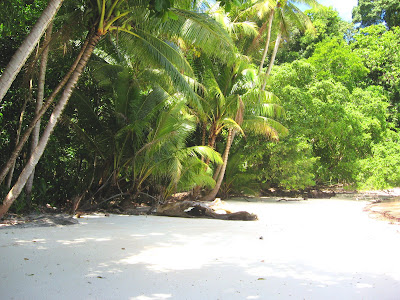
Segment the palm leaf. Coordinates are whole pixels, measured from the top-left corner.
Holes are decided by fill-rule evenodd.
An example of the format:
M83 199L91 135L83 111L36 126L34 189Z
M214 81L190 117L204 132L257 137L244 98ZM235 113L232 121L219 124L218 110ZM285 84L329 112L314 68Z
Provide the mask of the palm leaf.
M142 64L147 64L160 67L170 76L177 89L186 95L200 107L201 107L201 103L200 103L196 93L194 91L192 86L188 83L186 79L173 63L180 60L184 60L179 52L173 50L173 48L161 41L156 42L157 39L150 35L142 31L143 36L125 33L121 33L121 37L120 40L124 42L129 54L137 60L141 61ZM181 62L180 67L185 66ZM192 73L191 68L190 69L190 73ZM184 70L186 70L186 65Z
M279 135L284 136L288 135L288 129L278 122L272 119L260 116L247 116L242 126L245 129L264 136L272 140L279 141Z
M102 149L102 148L99 142L94 139L88 134L87 134L83 128L79 127L79 125L75 122L73 122L70 118L63 116L63 121L68 123L71 127L73 131L77 134L78 138L85 143L86 149L91 150L104 159L106 158L106 156Z
M303 31L307 29L312 31L316 31L311 21L306 14L305 14L296 6L292 3L288 2L285 6L284 12L287 17L286 19L288 19L298 28Z
M164 30L168 32L174 36L182 38L186 43L191 44L203 50L206 54L217 57L227 62L235 51L235 47L231 38L221 25L208 15L177 9L170 9L179 17L175 20L169 20L162 25Z
M223 163L221 155L216 151L210 147L206 146L192 146L194 147L189 147L182 150L182 152L186 157L188 156L192 156L199 155L204 158L208 159L212 162L217 164L221 164Z
M243 130L241 126L234 120L231 118L224 118L219 122L220 126L221 124L220 131L224 128L233 129L238 132L240 132L243 136L245 135Z
M244 102L249 105L254 105L266 103L271 103L278 104L280 103L280 99L274 94L265 90L263 91L259 89L251 89L241 96Z

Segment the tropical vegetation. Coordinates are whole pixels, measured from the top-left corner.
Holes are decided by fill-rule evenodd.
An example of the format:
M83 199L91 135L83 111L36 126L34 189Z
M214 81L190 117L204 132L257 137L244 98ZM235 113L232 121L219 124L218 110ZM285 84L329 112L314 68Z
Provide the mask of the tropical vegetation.
M399 1L359 1L353 12L353 24L342 20L334 9L321 6L317 1L263 0L219 1L117 0L27 1L0 2L0 75L0 217L10 210L18 212L45 205L73 210L87 208L163 203L178 193L184 192L194 199L213 200L216 196L227 197L233 194L257 194L271 188L304 189L322 185L341 185L364 189L381 189L400 185L400 140L398 135L400 108ZM297 4L307 4L310 9L303 12Z

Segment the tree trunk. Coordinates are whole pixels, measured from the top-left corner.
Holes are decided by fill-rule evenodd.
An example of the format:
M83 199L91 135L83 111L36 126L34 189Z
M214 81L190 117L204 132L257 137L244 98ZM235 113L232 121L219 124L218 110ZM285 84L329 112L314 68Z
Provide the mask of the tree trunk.
M269 20L267 36L267 40L265 46L265 47L261 61L259 66L259 70L258 74L260 75L262 71L262 70L265 60L269 48L271 33L272 29L272 25L274 14L274 10L272 10L270 16Z
M196 185L193 189L191 195L192 199L197 199L200 193L201 187L200 185ZM205 146L206 138L206 122L203 122L202 125L202 136L201 145L204 146ZM201 160L203 162L204 162L204 158L202 155Z
M224 150L223 160L223 164L219 173L219 176L215 186L211 192L209 194L202 198L203 201L209 201L214 200L221 186L224 176L228 160L230 149L235 135L235 131L233 129L229 129L228 134L225 151Z
M217 181L218 178L222 167L222 164L219 164L215 170L214 175L213 173L213 177L214 181Z
M20 140L18 144L15 148L6 164L2 169L0 175L0 184L2 183L8 172L16 160L24 145L28 139L32 131L36 124L41 118L53 102L55 98L65 85L66 84L77 67L82 57L82 56L86 49L89 42L87 38L81 50L69 71L65 76L46 101L46 102L43 106L38 114L34 118L31 122L28 128Z
M33 79L29 80L29 84L28 95L26 95L24 103L20 114L19 123L17 131L15 145L17 146L19 142L22 129L23 122L27 104L27 102L31 100L32 98L32 84L33 86L32 80ZM10 189L12 181L14 171L16 163L15 159L8 174L8 176L6 184L7 189Z
M52 113L50 119L34 152L31 156L27 164L21 173L16 183L7 195L0 207L0 219L6 213L12 204L20 194L28 179L43 153L51 134L69 99L75 86L95 47L102 36L97 32L94 34L89 36L89 43L84 52L75 70L71 76L60 99Z
M53 24L52 21L47 29L45 37L44 44L47 45L42 54L38 82L38 89L37 98L36 102L35 115L38 115L43 105L45 80L47 65L49 50L49 42L51 38L52 32L52 28ZM31 155L33 152L37 145L39 140L40 130L40 118L34 128L32 133L31 150ZM35 169L33 169L32 173L29 178L25 187L26 193L29 199L31 195L33 183Z
M267 80L271 72L272 68L274 64L275 59L279 46L282 34L279 32L276 40L274 49L271 57L271 61L270 61L268 69L267 69L265 78L261 89L262 91L265 90L265 85L266 87Z
M16 52L13 56L0 78L0 103L10 87L12 83L24 64L31 53L38 43L41 37L56 14L62 4L63 0L50 0L46 8L30 32Z
M215 149L216 139L218 134L217 133L217 129L215 125L213 125L210 130L210 132L208 142L208 146L212 148L213 149ZM207 158L205 162L207 166L210 162L210 158Z
M178 217L189 218L208 218L226 220L241 220L245 221L258 220L257 215L245 211L233 212L228 208L227 208L225 203L219 200L216 200L210 203L191 201L184 200L186 201L169 202L158 206L156 214L162 216Z

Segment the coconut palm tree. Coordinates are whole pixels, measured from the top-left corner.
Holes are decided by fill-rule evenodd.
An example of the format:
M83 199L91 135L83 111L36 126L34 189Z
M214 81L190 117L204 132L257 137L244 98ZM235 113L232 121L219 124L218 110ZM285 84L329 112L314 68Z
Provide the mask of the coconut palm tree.
M205 86L204 105L204 113L207 117L208 139L208 146L215 148L216 141L223 131L226 131L226 140L224 152L222 156L223 160L223 164L218 166L214 172L214 177L216 184L213 190L202 200L210 200L214 199L218 192L223 180L231 146L236 134L245 134L243 129L252 130L260 134L267 136L272 140L278 140L278 136L279 132L285 134L287 129L269 117L280 118L283 114L283 109L279 106L277 97L265 91L260 91L257 87L257 77L255 68L245 60L239 57L233 65L224 64L215 60L211 60L205 56L201 56L193 61L199 81Z
M232 47L230 39L226 33L217 23L207 16L175 8L166 9L169 19L162 21L154 15L150 14L149 2L122 0L87 1L92 22L85 41L82 46L82 50L72 68L65 78L55 90L57 92L65 88L54 110L38 144L28 163L21 173L17 181L4 200L0 208L0 218L5 213L20 193L28 178L42 155L50 136L68 101L77 82L98 42L108 33L115 33L119 37L136 41L135 53L149 57L162 63L165 70L170 73L174 80L179 80L182 76L171 67L176 62L168 60L168 56L163 55L166 49L173 50L167 42L155 37L179 37L209 53L213 53L226 58ZM36 123L50 105L57 93L53 92L29 127L30 132ZM11 159L1 173L6 174L13 163ZM25 134L17 148L21 149L29 134ZM13 157L18 156L13 153Z
M275 58L283 35L288 37L289 35L290 28L294 26L303 30L307 28L313 28L312 24L309 18L297 7L292 3L305 3L313 7L317 7L318 5L317 1L313 0L301 1L280 0L276 2L276 7L271 13L270 18L274 18L277 19L278 28L277 29L277 35L273 51L271 55L270 61L268 65L268 68L265 73L265 77L261 89L264 90L266 85L267 79L269 76L275 61ZM269 39L271 35L270 25L269 27L267 35ZM269 44L265 46L264 52L268 51Z
M295 4L306 4L312 7L318 7L319 5L316 0L259 0L254 2L241 13L246 16L255 16L260 20L262 20L262 25L257 36L253 40L247 51L254 51L265 34L265 45L259 65L258 73L261 75L269 48L272 35L273 26L275 23L276 33L276 38L275 43L267 69L265 72L265 78L267 78L271 72L282 37L282 36L289 37L290 28L295 27L303 30L307 28L312 29L312 24L310 20ZM266 79L264 79L264 82L260 89L265 90Z
M95 192L98 199L111 199L115 196L127 196L134 201L146 191L146 186L156 186L160 195L159 200L165 199L172 193L197 183L203 185L211 186L215 184L211 176L205 173L205 165L199 157L206 157L212 161L222 163L220 155L208 147L186 147L186 140L196 127L195 119L187 111L186 101L180 92L171 95L156 82L171 81L166 78L152 77L151 91L146 94L140 86L148 84L149 77L143 71L140 77L134 75L131 67L123 67L119 65L113 65L102 62L92 62L90 66L94 77L98 80L98 84L106 90L112 102L112 111L104 114L100 120L89 98L88 100L81 92L75 92L72 100L78 110L78 117L71 119L69 123L77 134L87 145L90 155L96 163L92 165L98 170L91 170L92 174L97 174L95 180L90 180L84 193L90 193L92 182L101 182L100 186L96 186L97 191L102 190L108 193L101 193ZM84 199L82 194L79 199Z

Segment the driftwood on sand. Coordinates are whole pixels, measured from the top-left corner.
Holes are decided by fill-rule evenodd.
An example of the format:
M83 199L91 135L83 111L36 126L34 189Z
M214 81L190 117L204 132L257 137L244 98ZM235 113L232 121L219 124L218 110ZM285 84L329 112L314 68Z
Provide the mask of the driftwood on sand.
M212 202L207 202L184 200L185 201L170 202L158 206L156 214L162 216L178 217L191 218L208 218L226 220L238 220L249 221L258 219L257 215L250 213L245 211L233 212L226 207L226 204L218 198Z

